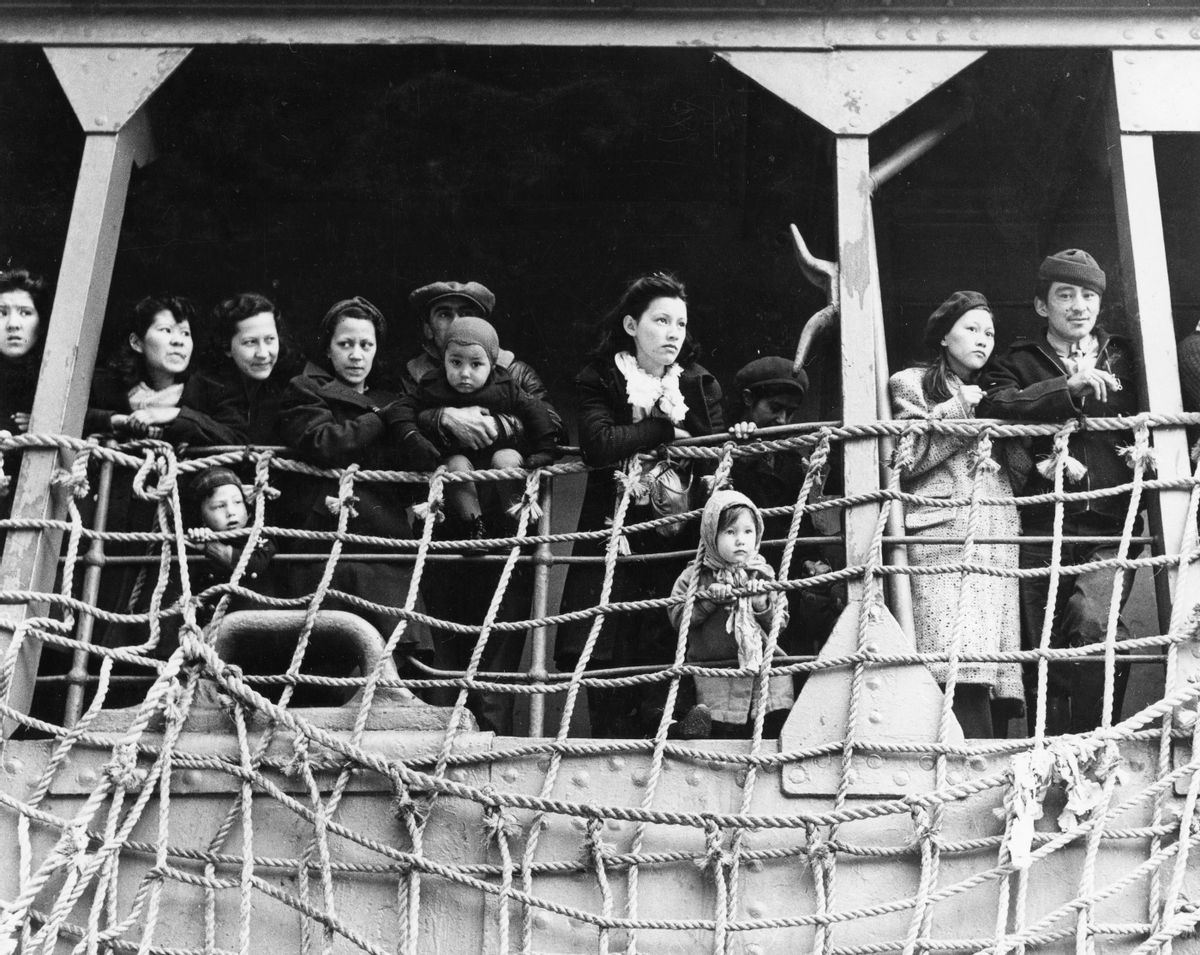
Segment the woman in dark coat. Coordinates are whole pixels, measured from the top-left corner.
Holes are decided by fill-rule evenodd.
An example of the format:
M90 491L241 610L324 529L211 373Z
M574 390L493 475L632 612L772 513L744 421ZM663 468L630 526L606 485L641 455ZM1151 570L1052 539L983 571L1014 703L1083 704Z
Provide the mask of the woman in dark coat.
M45 298L45 282L41 277L19 268L0 271L0 428L14 435L27 432L38 379L44 340L44 326L48 313ZM4 473L9 485L0 491L0 518L7 518L11 511L12 495L20 466L20 453L11 453L4 456ZM0 547L5 536L0 532Z
M190 377L183 391L182 406L205 415L208 426L197 442L212 445L248 445L271 446L284 444L279 428L280 400L288 381L300 370L287 354L282 320L276 305L261 294L246 292L224 300L214 308L211 319L214 347L208 367L199 370Z
M724 431L720 388L714 377L695 360L696 349L687 327L687 306L684 285L671 275L655 273L633 281L605 321L600 344L577 377L579 439L585 463L591 466L578 528L587 531L604 529L618 497L614 471L629 457L681 438ZM590 669L649 664L668 664L674 659L675 635L663 610L608 615L587 665ZM661 717L667 684L589 691L593 736L629 737L653 734ZM609 601L629 601L667 596L684 562L656 561L618 565ZM563 611L593 607L599 602L603 575L602 564L572 565L563 594ZM555 657L560 671L575 667L592 625L591 619L558 627ZM634 554L649 554L695 546L695 527L686 534L668 537L651 530L628 537ZM629 507L626 525L654 518L649 504ZM603 555L604 540L575 545L575 555Z
M280 431L287 444L308 462L327 468L343 468L356 463L364 469L433 470L437 458L422 453L416 442L402 442L399 415L404 415L395 394L367 386L378 348L387 332L385 318L370 302L358 297L336 303L321 320L314 360L288 384L281 401ZM356 482L353 509L347 528L348 533L405 539L414 537L406 510L413 494L397 483ZM411 578L410 564L343 559L334 572L331 587L372 602L397 607L403 605ZM338 483L333 479L305 480L303 500L298 505L305 530L336 530L338 519L327 502L337 497ZM427 627L410 620L405 631L399 658L432 649ZM375 626L386 641L401 618L395 614L346 607ZM319 563L302 572L303 589L311 594L324 568ZM348 544L342 549L345 554L397 553ZM305 549L322 550L330 546L328 542L305 542ZM326 599L325 609L337 608L337 602Z

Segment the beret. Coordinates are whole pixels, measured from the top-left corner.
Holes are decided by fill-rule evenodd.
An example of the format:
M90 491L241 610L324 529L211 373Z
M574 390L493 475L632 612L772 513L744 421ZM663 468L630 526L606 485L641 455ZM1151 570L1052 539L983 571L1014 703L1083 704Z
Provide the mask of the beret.
M243 485L241 480L235 472L228 468L222 467L209 467L199 473L192 481L188 489L191 497L198 502L202 501L218 487L226 485L233 485L242 490Z
M1039 280L1051 282L1056 281L1088 288L1101 295L1106 291L1106 276L1093 257L1085 251L1078 249L1067 249L1048 256L1042 261L1038 271Z
M477 282L471 281L463 283L455 281L442 281L422 286L409 294L409 304L424 317L433 303L441 299L454 296L465 298L475 303L483 311L483 317L490 317L495 305L495 296L488 288Z
M808 390L809 383L807 374L802 370L793 372L793 361L777 356L765 356L747 363L735 374L735 384L738 389L753 389L769 386L796 391L801 398Z
M992 310L984 295L976 291L956 291L949 296L930 316L926 324L923 340L928 347L935 350L939 349L941 340L963 314L975 308L986 309L990 314Z

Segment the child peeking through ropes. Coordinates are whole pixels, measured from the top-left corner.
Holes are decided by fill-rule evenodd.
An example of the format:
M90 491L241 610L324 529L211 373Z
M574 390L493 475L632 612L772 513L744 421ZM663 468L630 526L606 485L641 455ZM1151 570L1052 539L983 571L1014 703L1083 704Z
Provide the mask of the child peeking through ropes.
M694 572L698 576L688 635L687 661L699 663L736 660L737 667L760 668L773 615L780 607L786 624L786 604L783 592L734 593L774 579L773 571L759 552L764 523L758 508L743 494L730 490L715 491L704 508L700 526L702 555L699 567L689 566L677 578L671 596L685 597ZM749 738L758 701L758 676L714 677L695 676L697 705L682 719L681 735L686 739L710 735L717 738ZM777 737L794 699L791 677L783 674L768 679L764 737ZM679 602L668 609L673 625L680 627L685 604Z

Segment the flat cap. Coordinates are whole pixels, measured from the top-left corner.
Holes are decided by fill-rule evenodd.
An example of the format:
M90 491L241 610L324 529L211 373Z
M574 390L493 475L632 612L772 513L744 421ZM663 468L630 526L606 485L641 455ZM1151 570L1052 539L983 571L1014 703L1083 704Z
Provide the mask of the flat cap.
M735 374L735 386L740 389L753 389L771 387L777 390L794 390L802 398L807 392L809 383L807 374L802 369L797 373L793 371L793 361L777 356L764 356L747 363Z
M447 297L462 297L475 303L482 311L481 317L488 318L495 307L495 296L488 288L477 282L440 281L423 286L410 293L409 298L410 305L424 316L434 302Z

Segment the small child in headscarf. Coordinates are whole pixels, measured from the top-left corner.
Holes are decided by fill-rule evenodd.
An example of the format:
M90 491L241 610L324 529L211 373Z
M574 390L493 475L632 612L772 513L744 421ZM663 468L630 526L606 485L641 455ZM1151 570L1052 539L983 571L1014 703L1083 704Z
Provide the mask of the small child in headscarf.
M762 592L734 596L734 591L774 579L774 572L759 552L764 523L757 507L744 495L731 489L715 491L704 508L700 526L702 562L697 571L696 592L688 634L687 661L698 663L736 660L739 667L761 667L773 615L781 604L786 625L786 603L783 592ZM711 736L718 738L749 738L753 726L758 677L711 677L695 676L697 704L683 719L683 737ZM764 737L777 737L794 699L790 675L769 677L765 708ZM695 569L690 565L677 579L671 596L685 597ZM667 609L673 624L679 628L685 604L677 603Z
M494 416L510 415L520 419L524 432L519 441L506 434L496 417L501 432L494 443L478 450L456 444L435 425L427 434L449 471L519 467L540 468L554 461L557 430L549 405L525 392L502 365L497 364L500 350L497 332L489 322L479 317L465 316L456 318L448 329L442 365L421 377L415 393L406 399L411 417L410 430L416 430L420 412L447 407L482 407ZM484 524L477 489L472 482L455 482L446 484L447 510L465 537L477 539L489 536ZM497 492L515 501L511 487Z

